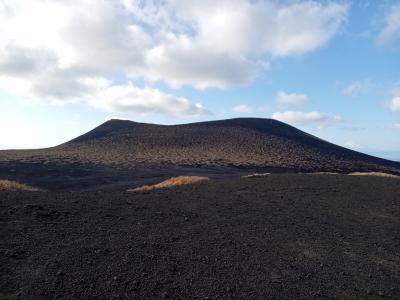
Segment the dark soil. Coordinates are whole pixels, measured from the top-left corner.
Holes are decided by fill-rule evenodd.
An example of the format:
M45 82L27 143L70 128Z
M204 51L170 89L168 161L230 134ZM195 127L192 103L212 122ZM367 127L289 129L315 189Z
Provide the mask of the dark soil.
M265 178L215 180L194 185L155 191L145 194L120 192L52 193L0 192L0 251L0 299L88 299L283 299L376 299L385 298L400 299L400 180L391 178L345 176L341 175L272 175Z
M294 172L283 168L265 168L208 166L200 167L168 165L156 166L152 165L146 166L138 166L134 168L120 169L107 166L75 163L69 164L61 164L56 161L50 163L15 161L0 161L0 179L7 179L27 184L50 191L122 191L147 184L154 184L170 178L182 175L196 176L206 176L212 178L231 178L254 173L275 172L273 173Z

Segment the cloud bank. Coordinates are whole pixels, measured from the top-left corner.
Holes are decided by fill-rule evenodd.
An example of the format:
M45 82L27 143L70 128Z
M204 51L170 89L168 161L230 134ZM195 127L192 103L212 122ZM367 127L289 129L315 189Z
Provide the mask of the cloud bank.
M315 111L310 112L292 111L286 111L284 112L277 112L272 115L272 118L280 121L294 125L303 125L316 124L320 127L323 127L340 122L343 120L341 116L335 116L331 117L321 112Z
M105 89L101 89L95 97L91 97L89 101L93 106L101 108L111 112L125 112L129 111L143 114L156 113L167 114L175 116L192 116L205 115L209 113L201 104L193 104L186 99L181 97L177 97L160 91L160 90L147 87L143 89L134 86L130 84L131 85L117 86L111 86Z
M188 100L173 96L154 89L145 88L140 90L131 84L114 87L113 79L119 76L133 82L139 78L147 83L162 82L173 88L188 86L198 89L216 88L225 89L235 86L249 84L269 68L271 60L311 52L327 44L341 28L347 17L347 6L333 2L321 3L312 1L298 2L256 1L244 0L198 1L180 0L152 1L120 0L116 1L86 0L53 1L49 0L26 1L22 0L2 0L0 4L0 89L16 94L62 103L91 98L98 95L98 103L93 99L88 102L98 107L155 111L168 114L187 114L198 113L203 110ZM121 89L131 101L111 98L106 101L101 96L121 92ZM143 95L162 100L144 102ZM167 108L172 103L179 104L177 109ZM161 102L167 105L160 109Z

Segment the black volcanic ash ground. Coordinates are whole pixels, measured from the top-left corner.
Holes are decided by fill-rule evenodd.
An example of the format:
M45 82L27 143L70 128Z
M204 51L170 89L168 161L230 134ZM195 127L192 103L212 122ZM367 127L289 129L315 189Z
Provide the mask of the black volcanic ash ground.
M0 192L1 251L0 262L0 299L80 299L84 298L133 299L377 299L400 299L400 179L335 175L272 175L264 178L220 180L152 192L145 194L119 192L51 193Z

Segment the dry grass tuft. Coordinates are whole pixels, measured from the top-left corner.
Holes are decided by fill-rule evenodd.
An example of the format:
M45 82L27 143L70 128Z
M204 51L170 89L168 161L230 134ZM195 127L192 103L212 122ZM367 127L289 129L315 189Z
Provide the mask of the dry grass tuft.
M266 177L272 174L270 173L254 173L256 174L245 175L247 176L242 176L242 178L259 178Z
M354 172L347 175L356 176L372 176L385 177L396 178L400 178L400 176L386 173L380 172Z
M17 191L32 191L30 192L37 191L43 191L43 190L24 184L19 183L14 181L6 180L0 180L0 190Z
M177 177L171 178L160 183L153 185L146 185L133 189L127 190L130 192L145 192L150 191L156 189L168 188L169 187L185 185L193 184L208 180L210 179L208 177L194 176L179 176Z
M340 175L339 173L335 172L314 172L309 174L320 175Z

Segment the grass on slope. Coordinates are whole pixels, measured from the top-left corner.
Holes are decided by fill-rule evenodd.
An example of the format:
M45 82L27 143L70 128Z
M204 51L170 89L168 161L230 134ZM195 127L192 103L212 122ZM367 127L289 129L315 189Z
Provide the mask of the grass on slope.
M385 177L396 178L400 178L400 176L395 175L381 172L354 172L349 174L349 175L356 176L372 176Z
M42 191L42 190L31 186L14 181L6 180L1 180L0 178L0 190L19 191Z
M255 174L251 174L243 176L241 177L243 178L261 178L266 177L272 174L270 173L253 173Z
M128 190L128 191L139 192L145 192L150 191L156 189L168 188L169 187L185 185L194 184L202 181L209 180L209 178L208 177L196 176L179 176L177 177L171 178L160 183L153 185L146 185L133 189Z

